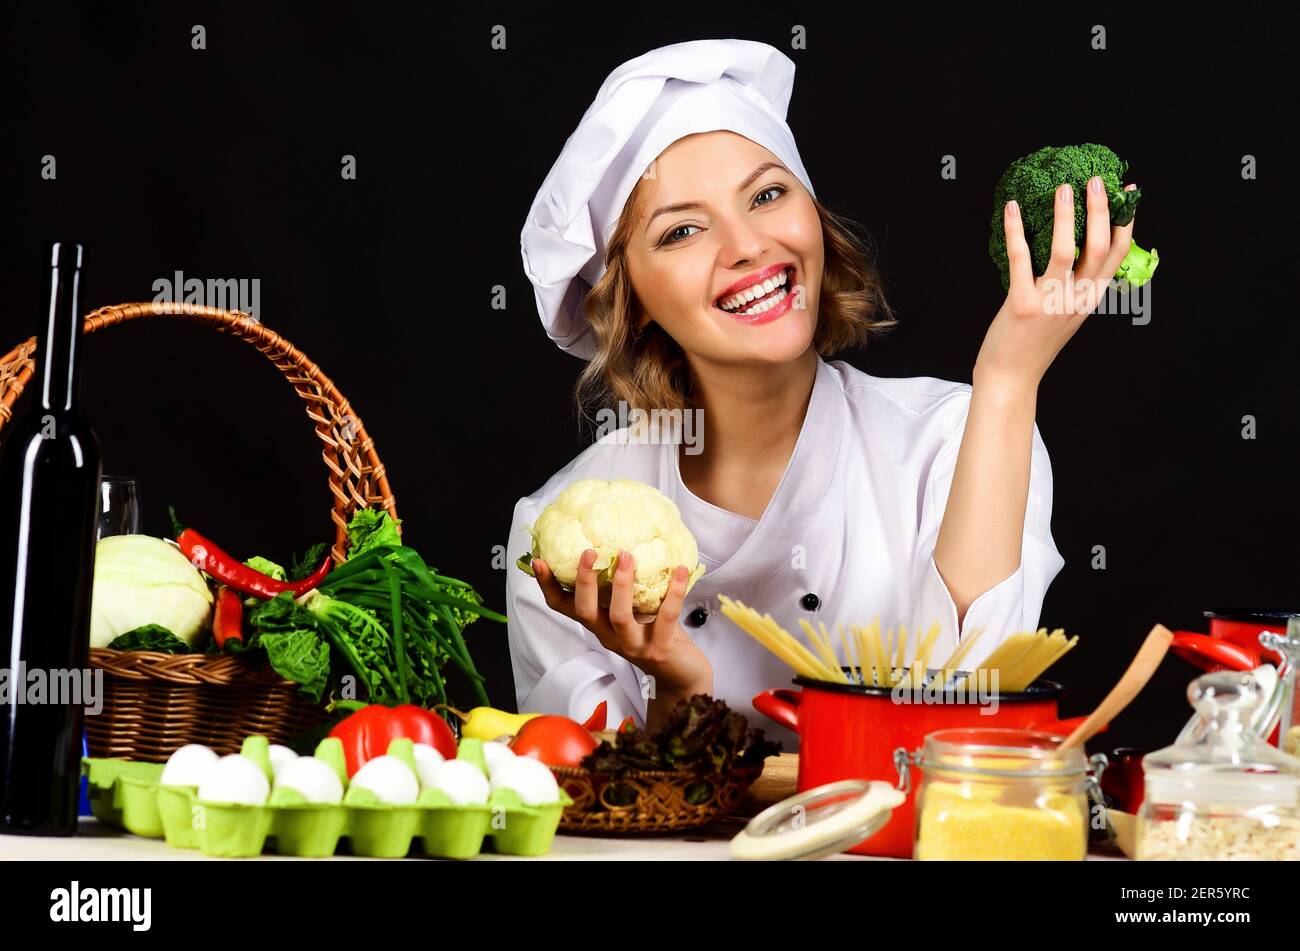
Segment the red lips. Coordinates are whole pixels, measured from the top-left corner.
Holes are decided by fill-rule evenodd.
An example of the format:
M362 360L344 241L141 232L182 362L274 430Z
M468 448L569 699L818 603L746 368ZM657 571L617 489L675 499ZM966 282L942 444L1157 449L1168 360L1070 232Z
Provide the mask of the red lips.
M767 266L735 282L715 297L715 305L720 306L721 301L745 289L776 276L788 269L793 269L794 265L788 262Z

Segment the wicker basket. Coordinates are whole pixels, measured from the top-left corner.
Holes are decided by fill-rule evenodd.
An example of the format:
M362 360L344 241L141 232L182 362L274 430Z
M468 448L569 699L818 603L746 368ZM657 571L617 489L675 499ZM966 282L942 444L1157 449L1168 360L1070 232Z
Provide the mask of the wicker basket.
M245 735L262 733L280 743L322 721L324 710L299 698L297 686L266 667L233 656L173 655L148 651L117 651L98 648L90 650L90 664L104 670L103 710L99 715L86 717L86 731L91 756L119 756L160 763L183 744L202 743L223 754L237 752ZM88 334L136 319L167 318L199 324L240 339L256 348L279 370L301 399L321 441L331 498L334 541L331 552L336 562L346 555L348 521L358 508L378 507L396 517L395 503L383 467L361 421L329 378L297 348L247 314L190 304L133 303L101 308L86 316L84 332ZM31 338L0 359L0 428L12 417L14 405L33 375L36 338Z
M762 766L733 770L724 777L703 777L691 772L654 771L634 771L617 778L596 774L579 767L551 767L560 785L574 801L563 813L559 828L564 832L598 833L664 832L700 827L731 814L739 805L748 789L762 773ZM687 789L699 782L709 783L709 798L697 804L686 801ZM612 803L610 793L618 787L633 791L635 800L627 805Z

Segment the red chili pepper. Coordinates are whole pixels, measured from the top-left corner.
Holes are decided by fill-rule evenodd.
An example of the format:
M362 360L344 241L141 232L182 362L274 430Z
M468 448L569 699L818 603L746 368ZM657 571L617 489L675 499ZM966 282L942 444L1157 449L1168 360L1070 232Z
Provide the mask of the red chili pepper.
M196 568L206 572L220 582L240 592L269 600L288 590L298 597L317 587L328 574L332 563L330 557L326 557L319 568L308 577L295 582L280 581L243 564L196 531L187 528L179 532L176 540L181 551Z
M629 716L625 717L618 729L618 733L622 733L635 731L636 727L633 716Z
M601 731L606 728L608 703L603 699L598 705L593 713L586 722L582 724L583 728L589 731Z
M221 647L229 640L243 641L242 623L243 605L239 593L232 588L222 585L217 592L212 632L217 646Z
M432 746L447 759L454 759L458 751L454 734L446 722L435 713L413 705L390 707L371 703L338 723L328 735L341 739L344 749L348 776L352 777L362 765L372 758L386 754L391 740L406 737L416 743L424 743Z

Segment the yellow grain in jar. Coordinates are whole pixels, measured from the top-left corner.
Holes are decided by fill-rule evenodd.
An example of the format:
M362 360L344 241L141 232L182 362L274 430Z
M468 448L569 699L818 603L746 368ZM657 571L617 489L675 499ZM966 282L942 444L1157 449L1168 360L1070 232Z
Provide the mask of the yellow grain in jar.
M1000 802L1009 789L1006 785L975 782L949 783L931 780L926 789L920 815L915 857L924 860L1080 860L1086 857L1087 829L1084 808L1078 796L1057 792L1041 791L1033 801L1022 804Z
M921 755L912 758L923 772L917 792L915 858L923 860L1080 860L1086 858L1088 835L1088 761L1080 748L1060 750L1061 736L1023 729L959 728L928 733Z

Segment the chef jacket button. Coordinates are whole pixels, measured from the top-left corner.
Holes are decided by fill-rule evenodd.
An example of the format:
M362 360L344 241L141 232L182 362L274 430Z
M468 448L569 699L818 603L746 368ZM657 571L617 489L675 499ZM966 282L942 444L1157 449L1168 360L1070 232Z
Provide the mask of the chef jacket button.
M697 607L688 614L687 619L687 623L693 627L700 627L706 623L708 616L708 611L702 607Z
M816 611L820 606L821 602L818 595L810 592L806 594L801 598L800 603L803 608L808 611Z

